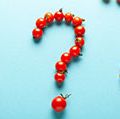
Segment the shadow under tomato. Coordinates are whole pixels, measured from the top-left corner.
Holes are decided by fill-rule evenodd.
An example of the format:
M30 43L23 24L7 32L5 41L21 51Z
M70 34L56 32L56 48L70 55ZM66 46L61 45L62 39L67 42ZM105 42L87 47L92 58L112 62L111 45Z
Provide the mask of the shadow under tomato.
M72 59L72 61L68 64L68 68L72 66L70 65L76 65L73 63L77 63L80 62L82 56L78 56L78 57ZM69 74L69 71L68 72Z
M102 0L105 4L109 4L110 2L110 0Z
M40 39L36 39L32 38L33 42L37 44L41 42L42 42L42 36Z
M66 111L65 110L62 112L55 112L53 109L52 111L52 115L53 119L64 119L65 117Z
M63 88L65 82L61 83L57 83L55 80L55 86L60 89L61 88Z

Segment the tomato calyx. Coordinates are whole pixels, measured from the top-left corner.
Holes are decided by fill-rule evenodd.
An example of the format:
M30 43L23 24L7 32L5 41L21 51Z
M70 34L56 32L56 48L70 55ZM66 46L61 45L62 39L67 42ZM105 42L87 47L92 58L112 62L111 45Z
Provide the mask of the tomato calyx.
M71 95L72 94L69 94L63 95L61 92L60 96L65 99L69 98Z
M60 7L59 12L63 12L63 9L61 8Z
M85 19L83 18L81 18L84 23Z
M80 18L83 22L87 21L83 18ZM76 15L72 14L73 17L76 17L74 16Z
M84 55L80 53L79 56L83 56Z
M45 17L46 18L48 19L49 16L46 12Z
M76 38L76 41L79 42L81 40L78 38Z
M56 71L59 73L64 74L69 72L66 70L62 70L64 71Z

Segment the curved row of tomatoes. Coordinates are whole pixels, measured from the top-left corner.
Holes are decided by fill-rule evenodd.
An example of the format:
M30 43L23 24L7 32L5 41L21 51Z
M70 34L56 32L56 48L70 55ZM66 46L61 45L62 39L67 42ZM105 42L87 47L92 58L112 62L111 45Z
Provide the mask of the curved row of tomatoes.
M84 20L84 19L81 18L73 15L74 14L70 13L69 12L64 15L62 11L62 9L61 9L54 14L50 13L52 12L47 12L44 16L44 18L38 18L36 21L36 28L33 29L32 34L34 39L37 40L38 40L42 37L43 33L43 29L47 26L53 23L53 22L55 18L56 22L62 22L63 20L64 18L66 22L66 23L70 24L72 21L72 23L75 28L74 27L74 31L77 37L78 36L82 36L84 34L85 30L86 29L82 26L81 25Z
M60 61L58 61L55 65L57 71L54 77L54 79L55 79L57 83L62 83L65 79L65 75L66 77L65 73L67 72L67 65L71 62L73 58L80 56L78 55L83 55L81 53L81 49L84 44L84 40L83 37L77 37L75 40L75 45L70 48L69 51L70 52L66 52L61 55L61 57Z
M62 83L65 79L66 75L65 74L67 71L67 66L72 60L72 58L79 57L77 56L81 55L81 48L83 47L84 43L84 37L85 29L83 25L82 27L82 22L85 20L81 18L73 15L73 14L69 12L65 14L64 15L61 8L59 11L55 12L55 14L50 13L52 12L47 12L44 16L44 18L38 18L36 21L36 28L33 29L32 34L35 41L37 41L42 37L43 33L43 29L47 26L48 26L53 23L54 20L59 23L65 20L67 24L72 24L73 26L76 37L75 40L75 45L70 48L68 52L63 53L61 56L60 61L58 61L55 65L56 71L56 75L55 73L54 79L55 79L57 83ZM53 108L56 112L60 112L64 110L66 106L66 98L69 97L68 95L66 96L58 96L53 99L51 104Z

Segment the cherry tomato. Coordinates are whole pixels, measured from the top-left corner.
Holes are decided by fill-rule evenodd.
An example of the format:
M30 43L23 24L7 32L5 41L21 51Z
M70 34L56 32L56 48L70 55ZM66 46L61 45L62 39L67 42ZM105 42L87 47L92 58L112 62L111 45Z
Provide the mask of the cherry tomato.
M64 17L64 15L61 8L60 10L55 13L54 16L55 20L58 22L62 22L62 21Z
M51 24L52 23L54 19L54 15L50 12L47 12L44 17L44 18L48 24Z
M81 51L79 47L78 46L74 46L70 48L70 52L71 56L76 57L80 55L80 51Z
M85 32L85 28L82 26L78 26L74 28L74 33L75 31L76 36L83 36Z
M82 37L77 37L75 41L76 46L79 46L81 48L84 44L84 38Z
M46 26L46 20L42 18L40 18L36 20L36 25L37 27L42 29L43 28Z
M70 62L72 57L71 57L70 53L69 53L65 52L67 53L62 54L61 58L61 62L62 61L66 63L69 63Z
M67 65L62 61L58 61L55 66L57 71L65 71L67 69Z
M69 13L66 13L64 17L65 17L65 21L68 23L70 23L73 19L73 14L72 14L68 12Z
M62 83L65 79L65 75L66 74L57 72L54 77L57 83Z
M43 34L43 33L42 29L36 28L34 28L32 32L33 38L36 39L36 40L41 38Z
M79 17L74 17L72 21L73 26L76 26L74 27L81 25L82 23L82 19Z
M66 107L67 104L65 98L61 97L63 96L58 96L56 97L52 100L52 101L51 105L54 110L54 111L59 112L63 111Z

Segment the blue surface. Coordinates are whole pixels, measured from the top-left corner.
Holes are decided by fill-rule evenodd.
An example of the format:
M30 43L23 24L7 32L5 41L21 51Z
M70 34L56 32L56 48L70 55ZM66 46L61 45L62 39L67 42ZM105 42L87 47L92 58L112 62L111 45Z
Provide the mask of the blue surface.
M0 22L0 119L120 119L120 82L118 76L120 72L120 54L119 56L120 48L120 7L113 1L108 5L105 4L100 0L49 0L51 1L46 0L42 1L38 0L31 1L29 0L0 0L0 11L1 15ZM55 70L54 65L59 59L61 54L69 49L73 45L74 41L74 33L72 27L66 26L64 23L60 26L54 24L54 25L47 29L46 29L41 41L37 44L33 42L31 34L32 29L35 27L35 22L36 18L43 16L45 12L49 11L54 12L60 8L63 8L64 12L71 12L86 19L86 21L84 24L86 28L86 35L85 39L86 41L82 57L72 62L68 69L68 74L66 80L64 84L61 88L58 88L55 83L53 78ZM68 100L68 104L66 110L62 113L58 114L54 113L50 106L51 100L61 92L65 94L68 93L72 93L72 96Z

